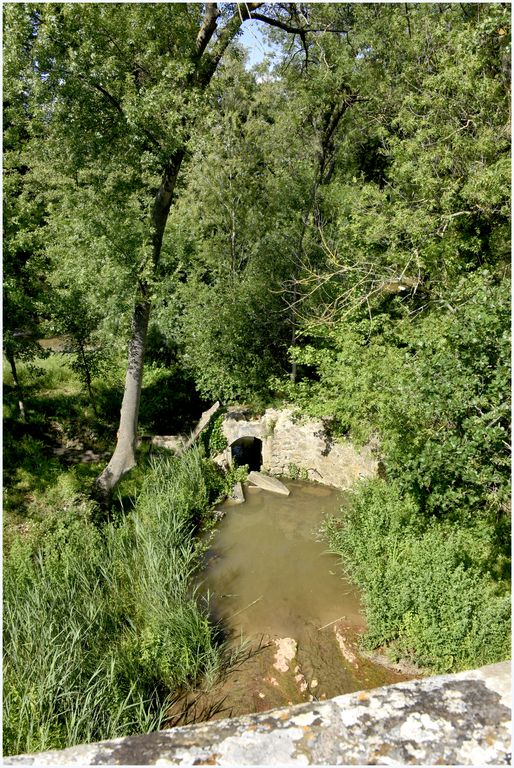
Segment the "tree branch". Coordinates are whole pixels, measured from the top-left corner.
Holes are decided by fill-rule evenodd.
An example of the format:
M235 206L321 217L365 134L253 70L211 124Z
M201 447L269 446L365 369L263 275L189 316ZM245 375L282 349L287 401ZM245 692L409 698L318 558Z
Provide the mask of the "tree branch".
M120 103L106 88L99 83L89 80L83 76L79 76L80 80L99 92L100 92L124 119L126 118ZM149 129L144 128L142 131L149 140L157 149L162 148L158 140Z
M203 54L215 31L220 13L217 7L217 3L207 3L203 22L196 39L196 53L199 58Z
M91 85L92 87L100 92L123 117L124 115L122 108L119 102L114 98L110 92L99 83L87 80L82 76L81 79Z
M236 35L244 21L252 18L251 13L265 3L260 2L238 4L236 11L220 31L218 38L211 52L207 54L205 51L199 62L198 82L202 87L206 87L210 81L225 51L230 43ZM202 26L206 25L207 16ZM211 33L211 38L214 31L214 28Z
M328 32L349 35L348 31L336 28L328 27L298 27L278 19L253 12L250 12L250 18L252 19L261 21L267 24L281 29L289 33L301 35L310 32Z

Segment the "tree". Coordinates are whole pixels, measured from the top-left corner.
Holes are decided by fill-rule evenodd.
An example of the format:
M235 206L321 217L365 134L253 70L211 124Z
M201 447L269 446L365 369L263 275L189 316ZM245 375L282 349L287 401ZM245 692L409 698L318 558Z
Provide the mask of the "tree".
M420 299L444 304L447 289L463 270L473 269L485 263L506 264L508 241L510 174L507 79L503 64L505 54L509 49L509 10L502 6L398 6L361 5L354 46L357 50L361 101L343 138L332 183L323 196L325 265L304 275L306 293L314 294L317 314L326 317L360 303L368 314L368 302L396 293L410 298L413 310Z
M265 398L269 392L269 378L283 373L287 365L287 349L290 339L289 320L282 294L282 284L290 277L292 255L290 231L296 226L297 207L303 193L304 164L298 149L302 147L298 133L285 135L287 124L282 118L286 100L283 85L278 81L258 82L254 73L247 72L237 52L226 59L210 89L210 98L217 109L196 127L195 150L190 160L181 196L169 220L173 254L169 257L179 274L165 287L168 294L173 292L180 307L179 320L167 324L181 346L184 365L193 372L198 387L204 396L224 401ZM171 314L169 307L162 312L164 321Z
M353 111L330 184L324 189L320 205L324 220L322 231L327 261L304 275L304 287L314 298L311 305L305 302L305 331L311 334L312 344L294 350L298 361L313 367L317 380L304 380L297 389L297 397L318 415L332 415L340 432L350 430L361 438L378 429L388 475L415 497L422 515L451 517L461 522L486 516L499 531L504 524L508 494L508 329L510 181L508 124L509 104L503 53L508 49L509 10L503 6L437 8L431 5L407 8L362 6L359 11L368 46L361 45L362 101Z
M298 279L305 262L312 259L318 246L319 188L330 181L340 135L355 99L352 65L354 54L342 33L329 32L333 45L320 34L315 47L308 37L304 42L308 49L307 69L297 51L274 70L272 77L269 72L247 73L236 56L225 60L209 92L219 110L198 127L196 150L190 161L181 198L170 217L175 264L181 275L176 283L166 288L182 300L181 323L173 323L173 331L180 334L186 364L193 370L197 384L206 397L228 399L269 397L271 377L283 374L289 364L287 349L295 339ZM323 49L324 56L317 57L317 48Z
M199 4L102 5L79 6L63 4L15 6L6 9L6 45L18 43L20 27L31 41L30 60L34 98L37 103L47 162L77 184L97 193L99 200L121 200L123 213L131 212L133 218L127 224L131 235L122 249L126 251L125 267L133 276L132 328L117 444L111 460L96 482L99 496L107 500L118 480L135 465L135 443L146 336L154 289L154 278L160 259L168 216L176 193L180 170L189 149L193 126L205 108L204 95L226 50L246 19L255 18L303 38L313 28L295 5L262 7L262 3L228 4Z

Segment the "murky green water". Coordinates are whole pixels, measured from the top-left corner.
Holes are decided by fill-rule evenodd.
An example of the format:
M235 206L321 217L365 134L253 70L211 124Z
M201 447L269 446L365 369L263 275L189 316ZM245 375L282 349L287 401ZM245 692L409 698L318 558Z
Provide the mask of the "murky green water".
M206 712L213 702L224 702L216 718L266 710L275 707L330 697L399 680L405 677L370 661L359 652L359 637L365 629L358 591L344 577L339 558L327 552L327 543L320 541L317 533L324 517L336 513L344 502L344 495L332 489L298 481L287 482L291 494L287 497L245 486L246 503L239 505L225 505L226 513L214 532L202 578L201 591L210 593L211 612L223 625L235 644L242 636L259 652L251 655L211 692L203 697Z

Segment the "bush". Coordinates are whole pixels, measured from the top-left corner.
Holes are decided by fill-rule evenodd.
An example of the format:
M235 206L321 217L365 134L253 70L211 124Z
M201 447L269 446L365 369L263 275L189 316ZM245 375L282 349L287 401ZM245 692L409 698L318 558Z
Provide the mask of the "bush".
M494 561L494 546L490 529L483 523L465 529L447 521L425 520L412 497L401 492L396 482L370 481L352 495L350 507L342 512L342 517L326 520L323 530L332 551L340 555L351 578L361 587L368 622L367 645L371 647L387 645L396 657L406 657L437 672L454 671L506 659L510 650L510 603L508 583L495 581L491 574Z
M489 519L492 525L509 511L510 489L510 458L508 448L510 440L510 283L506 280L500 281L484 269L461 280L446 296L448 304L457 309L423 314L418 320L391 318L385 313L375 315L372 320L363 319L320 331L319 348L311 346L295 352L298 361L316 366L320 379L317 383L301 382L292 393L300 405L315 416L333 416L336 434L350 430L353 439L363 443L373 431L379 433L383 460L390 478L395 478L404 490L415 496L420 508L427 516L435 515L466 523L478 516Z

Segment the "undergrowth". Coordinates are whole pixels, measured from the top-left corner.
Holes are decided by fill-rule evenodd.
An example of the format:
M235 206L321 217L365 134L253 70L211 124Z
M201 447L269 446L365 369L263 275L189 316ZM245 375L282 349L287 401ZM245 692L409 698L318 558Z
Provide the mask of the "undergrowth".
M415 500L399 490L397 483L374 480L363 484L351 496L349 508L342 510L340 516L327 519L322 530L332 552L340 555L350 577L362 591L368 627L365 643L370 647L386 646L393 659L405 658L436 672L456 671L503 660L510 656L510 583L503 576L493 530L481 519L465 528L450 521L432 519L427 521L419 513Z

